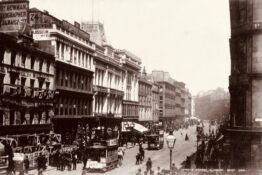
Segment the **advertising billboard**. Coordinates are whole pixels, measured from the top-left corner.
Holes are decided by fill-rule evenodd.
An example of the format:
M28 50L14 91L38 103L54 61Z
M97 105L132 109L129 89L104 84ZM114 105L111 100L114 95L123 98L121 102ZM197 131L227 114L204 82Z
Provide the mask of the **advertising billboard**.
M28 21L28 17L29 1L25 0L14 0L12 1L0 1L0 31L5 32L9 32L23 30L22 28Z

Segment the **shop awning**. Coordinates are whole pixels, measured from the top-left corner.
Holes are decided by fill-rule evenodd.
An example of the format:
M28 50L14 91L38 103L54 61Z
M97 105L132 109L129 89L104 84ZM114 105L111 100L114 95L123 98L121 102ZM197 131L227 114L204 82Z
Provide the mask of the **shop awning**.
M122 132L132 132L130 131L134 130L140 133L144 133L150 130L147 129L147 128L142 125L135 122L131 122L127 121L129 122L122 122Z

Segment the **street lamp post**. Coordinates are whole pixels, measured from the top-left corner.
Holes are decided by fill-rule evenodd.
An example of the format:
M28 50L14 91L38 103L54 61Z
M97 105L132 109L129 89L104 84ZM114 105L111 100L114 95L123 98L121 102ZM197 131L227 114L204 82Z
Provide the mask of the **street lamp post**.
M171 172L172 164L172 150L174 147L176 141L176 137L174 136L172 131L170 131L168 136L166 138L167 145L170 150L170 170Z

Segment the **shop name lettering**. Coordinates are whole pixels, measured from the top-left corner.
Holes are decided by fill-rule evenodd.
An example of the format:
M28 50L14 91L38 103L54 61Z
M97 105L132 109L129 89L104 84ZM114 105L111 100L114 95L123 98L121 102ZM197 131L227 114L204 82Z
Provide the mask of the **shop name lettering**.
M20 21L21 22L26 23L27 20L25 19L9 19L7 20L2 20L0 24L0 26L9 25L18 25Z
M7 5L1 5L0 8L0 24L1 26L8 25L16 25L20 23L18 22L27 22L27 13L26 8L27 10L28 6L27 4L9 4Z
M27 22L27 12L12 12L8 13L0 13L0 21L1 25L16 25L20 22Z
M10 4L8 5L4 5L0 6L0 11L3 11L1 12L6 11L18 10L27 9L28 8L27 4Z

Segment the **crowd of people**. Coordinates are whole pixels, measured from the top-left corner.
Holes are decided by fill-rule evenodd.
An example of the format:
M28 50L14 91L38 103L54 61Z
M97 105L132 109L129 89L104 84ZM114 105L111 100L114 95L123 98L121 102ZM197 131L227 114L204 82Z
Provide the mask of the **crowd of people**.
M81 152L77 149L67 150L59 149L54 151L53 151L50 156L50 165L58 167L57 168L57 170L63 171L67 169L67 170L71 171L72 170L76 170L76 166L77 162L80 162L80 159L77 159L81 157ZM84 165L85 167L85 164Z
M221 141L220 139L222 135L218 130L215 131L210 129L208 134L206 134L198 135L198 139L201 143L198 147L195 162L196 168L213 169L220 169L227 168L227 164L228 164L226 157L228 157L226 155L227 153L225 149L222 149Z

